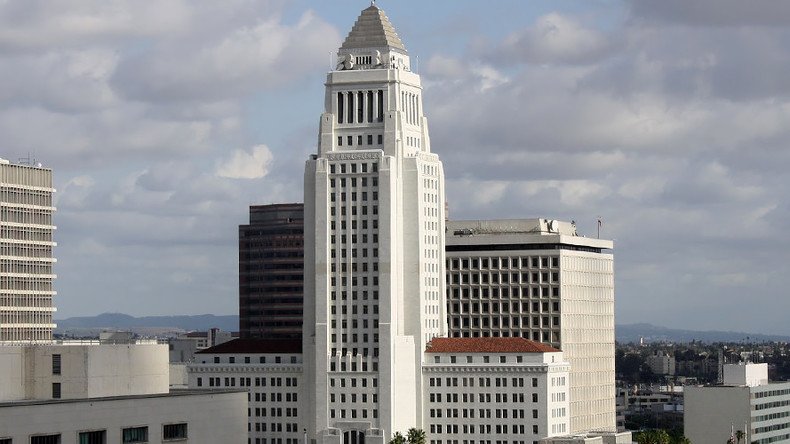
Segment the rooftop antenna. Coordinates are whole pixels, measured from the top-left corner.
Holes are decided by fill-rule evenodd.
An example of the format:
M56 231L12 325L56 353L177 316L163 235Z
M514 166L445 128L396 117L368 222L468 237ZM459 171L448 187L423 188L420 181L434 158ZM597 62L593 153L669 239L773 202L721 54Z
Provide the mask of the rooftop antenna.
M417 54L415 57L415 74L419 74L419 57Z
M602 220L601 216L598 216L597 221L597 238L600 239L600 234L602 226Z

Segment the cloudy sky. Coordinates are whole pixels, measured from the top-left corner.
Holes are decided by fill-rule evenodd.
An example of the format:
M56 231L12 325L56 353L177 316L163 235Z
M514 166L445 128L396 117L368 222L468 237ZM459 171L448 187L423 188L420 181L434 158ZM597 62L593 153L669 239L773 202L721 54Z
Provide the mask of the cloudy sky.
M581 232L594 236L597 216L604 218L603 235L616 241L617 323L643 322L697 329L727 329L790 334L789 259L790 173L790 3L767 0L560 1L379 0L412 55L418 57L434 150L444 159L451 218L543 217L578 221ZM328 60L349 30L366 1L247 0L142 2L133 0L0 0L0 156L14 161L29 155L56 171L57 195L58 318L120 311L135 315L237 312L237 226L246 222L248 204L302 201L302 162L314 150Z

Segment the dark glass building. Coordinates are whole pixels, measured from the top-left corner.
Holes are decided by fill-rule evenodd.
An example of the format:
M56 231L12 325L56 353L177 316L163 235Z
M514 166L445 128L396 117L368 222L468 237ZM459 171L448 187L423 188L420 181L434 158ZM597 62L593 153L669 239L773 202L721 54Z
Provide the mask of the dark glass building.
M303 312L303 266L304 246L303 223L304 205L299 203L250 206L250 224L239 226L239 307L240 337L245 338L278 339L301 339Z

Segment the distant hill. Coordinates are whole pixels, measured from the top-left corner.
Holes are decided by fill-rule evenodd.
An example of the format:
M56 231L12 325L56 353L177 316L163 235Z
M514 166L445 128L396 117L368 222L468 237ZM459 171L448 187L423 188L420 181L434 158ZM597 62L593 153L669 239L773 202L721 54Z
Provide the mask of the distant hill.
M238 315L189 315L136 317L119 313L105 313L96 316L82 317L74 317L55 321L58 326L55 333L83 334L100 332L105 329L114 329L129 330L144 334L159 334L169 332L192 331L204 331L215 327L225 331L238 331ZM739 342L747 339L753 342L779 341L790 342L790 336L772 335L727 331L700 331L668 328L645 323L616 325L616 340L623 343L638 342L642 338L648 342L690 342L694 340L705 342Z
M754 342L790 342L790 336L772 335L727 331L701 331L674 329L643 323L636 324L625 324L616 326L616 341L624 343L631 342L638 343L641 337L647 342L690 342L694 340L705 342L739 342L743 341Z
M197 330L204 331L215 327L225 331L238 331L238 315L224 315L220 316L208 314L200 315L158 316L135 317L119 313L105 313L96 316L82 317L74 317L55 321L58 326L56 332L61 333L72 330L119 329L151 329L192 331Z

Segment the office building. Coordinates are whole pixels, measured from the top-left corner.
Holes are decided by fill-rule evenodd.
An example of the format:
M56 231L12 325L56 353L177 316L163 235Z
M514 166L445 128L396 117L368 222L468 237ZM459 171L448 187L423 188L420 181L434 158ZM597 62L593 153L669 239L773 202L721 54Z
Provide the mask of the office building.
M614 360L614 289L612 241L579 236L573 223L542 219L524 219L520 220L452 221L447 222L446 242L448 317L450 335L454 337L522 337L545 343L562 350L565 358L570 364L570 432L614 431L616 427Z
M301 444L306 427L307 397L308 387L304 378L301 340L269 340L251 338L234 340L197 352L194 363L188 365L188 387L197 390L220 390L235 388L248 391L248 437L251 444Z
M790 382L769 383L768 378L768 364L725 364L722 385L698 386L685 386L684 391L684 435L695 444L723 443L732 437L742 434L740 442L763 444L778 442L790 442Z
M303 254L304 250L303 223L303 203L250 206L249 224L239 226L239 314L240 334L241 338L286 339L300 339L302 328L303 290Z
M560 351L544 344L520 338L434 338L429 342L423 358L423 392L418 395L424 404L423 418L412 426L423 428L430 444L449 444L459 440L482 444L492 440L514 444L530 444L546 437L563 435L569 430L568 365ZM305 376L301 342L252 339L238 339L198 352L194 363L188 365L188 385L192 390L243 389L249 392L248 426L250 442L254 444L297 444L303 441L310 412L309 394L313 389ZM355 376L353 371L330 374L327 385L339 389L329 395L332 408L328 412L328 417L361 424L369 423L375 413L366 411L365 406L377 402L381 389L378 380ZM334 428L321 436L321 442L387 442L392 433L381 430L353 430Z
M318 151L305 162L305 292L304 329L305 376L312 386L309 395L308 433L322 442L338 442L339 438L354 444L367 435L371 441L382 442L395 431L404 431L419 424L423 415L422 384L422 354L431 338L447 336L444 296L444 179L442 165L437 155L431 152L426 118L423 113L421 79L412 69L409 54L383 11L372 5L363 11L338 52L337 69L327 74L324 111L320 119ZM369 395L352 408L340 401L351 389L330 381L353 381L359 394Z
M490 440L518 444L530 444L545 437L569 433L568 382L569 366L560 351L549 346L520 338L435 338L429 344L423 369L426 405L423 423L431 443L454 442L460 435L465 440L484 443Z
M52 200L54 191L51 170L37 166L10 163L7 159L0 159L0 342L11 341L48 341L52 339L53 321L54 274L53 239L54 227L52 217L55 210Z

